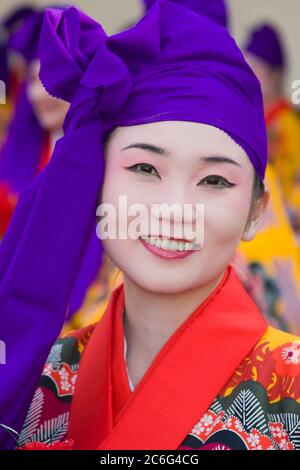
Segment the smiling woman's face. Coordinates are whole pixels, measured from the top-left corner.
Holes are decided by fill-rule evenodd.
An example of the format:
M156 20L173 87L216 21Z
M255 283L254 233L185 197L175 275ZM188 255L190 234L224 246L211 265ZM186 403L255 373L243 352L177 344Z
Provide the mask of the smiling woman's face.
M189 204L194 208L198 204L204 204L204 245L199 249L190 250L191 246L180 244L171 246L165 241L162 248L153 245L154 241L138 239L109 239L103 240L105 250L119 268L133 281L145 289L153 292L168 293L177 293L208 284L220 277L234 256L237 247L245 231L250 211L254 178L254 169L243 149L221 130L204 124L174 121L119 128L111 134L106 146L106 172L101 198L102 203L111 204L117 208L119 204L119 196L126 196L128 208L133 203L142 203L151 212L151 204ZM151 233L151 226L147 233L143 232L144 237L166 238L163 234ZM168 221L171 237L173 232L175 219ZM193 228L197 227L193 218Z

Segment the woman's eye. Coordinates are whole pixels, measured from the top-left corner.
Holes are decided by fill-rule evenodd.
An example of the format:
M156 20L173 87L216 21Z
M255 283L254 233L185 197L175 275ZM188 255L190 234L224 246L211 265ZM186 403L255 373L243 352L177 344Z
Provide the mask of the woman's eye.
M236 186L235 185L231 183L223 177L215 175L210 175L201 180L198 184L199 185L207 185L219 188L230 188L234 186Z
M156 176L160 177L157 171L154 166L150 164L140 163L141 164L136 164L129 167L127 167L127 169L134 172L152 176Z

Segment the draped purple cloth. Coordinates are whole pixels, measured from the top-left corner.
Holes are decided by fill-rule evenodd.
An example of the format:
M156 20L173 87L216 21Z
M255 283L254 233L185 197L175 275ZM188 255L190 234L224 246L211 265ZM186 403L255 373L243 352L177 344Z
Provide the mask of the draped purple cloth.
M60 332L68 307L72 290L95 227L95 215L104 174L103 141L111 130L120 125L134 125L160 121L181 120L204 123L223 129L245 150L259 176L263 179L267 160L266 134L260 85L227 30L186 8L165 0L158 0L138 24L123 33L108 37L100 25L73 7L63 11L51 9L46 11L40 42L41 80L52 95L70 101L71 105L64 124L65 136L57 142L52 158L46 168L22 194L11 224L0 248L0 312L1 338L7 344L7 364L1 368L0 422L20 430L49 349ZM0 434L0 446L8 448L14 444L4 434Z
M4 182L9 185L10 190L18 194L26 188L38 174L43 150L46 139L46 133L37 120L27 95L27 84L25 81L21 89L5 143L0 153L0 182ZM29 11L25 10L23 14L24 18L23 24L11 36L9 42L10 49L21 54L28 64L38 57L38 46L44 14L43 10ZM70 301L67 320L71 318L74 312L80 307L88 288L94 280L101 265L101 246L98 238L94 235L85 255L81 271L78 276Z
M43 147L46 134L37 120L27 96L27 85L25 81L21 88L5 142L0 153L0 183L4 182L8 184L11 190L17 193L21 192L33 179L37 174L39 169Z

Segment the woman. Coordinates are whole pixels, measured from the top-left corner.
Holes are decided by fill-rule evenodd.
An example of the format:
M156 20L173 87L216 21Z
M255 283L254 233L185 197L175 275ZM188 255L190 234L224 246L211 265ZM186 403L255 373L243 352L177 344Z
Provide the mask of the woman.
M124 274L124 283L114 291L107 310L99 323L58 340L52 348L17 445L42 447L50 444L72 449L167 449L188 448L265 449L296 448L298 444L296 428L299 421L299 346L297 338L270 328L242 286L230 264L240 240L251 241L259 227L268 198L263 186L267 155L262 99L259 84L233 40L225 29L183 7L166 1L157 1L136 27L108 39L101 27L72 7L64 13L49 9L44 25L40 46L48 45L46 61L42 60L41 79L51 94L72 101L65 125L66 136L60 140L48 167L20 202L1 253L1 266L10 263L7 273L1 275L1 320L7 314L20 332L27 327L26 346L23 350L22 373L18 367L19 353L13 329L6 325L3 331L5 343L14 345L10 361L4 370L3 390L24 390L13 408L8 395L1 397L7 426L18 428L34 387L47 347L60 328L83 250L88 241L98 199L116 210L117 226L123 234L134 213L119 212L119 196L126 196L129 207L137 203L148 209L133 236L102 239L104 248ZM179 204L171 219L151 208L157 204ZM157 232L144 228L149 217L163 223ZM178 235L175 229L184 225L199 230L192 235ZM204 225L197 225L197 204L204 205ZM19 233L19 253L13 255L14 230ZM193 208L182 217L179 210L185 203ZM58 78L53 72L54 65L66 73ZM105 175L102 181L103 160L102 145L105 153ZM112 215L105 220L114 229ZM104 236L104 225L97 232Z
M69 331L87 326L99 320L102 316L107 306L111 293L122 281L122 274L106 255L102 261L101 268L87 292L81 305L64 328L64 332ZM225 27L228 27L229 21L228 9L225 0L210 0L209 2L200 0L171 0L187 7L193 11L210 19ZM151 7L154 2L153 0L142 0L143 14ZM71 308L71 312L76 309ZM91 259L91 255L88 257Z

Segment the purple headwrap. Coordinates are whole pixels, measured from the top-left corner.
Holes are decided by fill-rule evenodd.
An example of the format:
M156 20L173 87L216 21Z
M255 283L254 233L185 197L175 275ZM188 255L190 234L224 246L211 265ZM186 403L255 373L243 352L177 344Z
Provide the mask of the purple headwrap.
M188 9L173 3L161 0L155 4L135 27L108 38L100 25L73 7L65 11L51 10L47 11L41 37L41 79L50 93L71 102L64 126L65 136L58 141L49 164L33 183L22 194L11 224L0 248L0 314L1 338L7 344L7 364L1 367L0 421L19 430L22 424L49 349L59 333L64 320L71 292L89 242L96 225L95 215L104 172L103 140L109 131L119 125L132 125L171 120L183 120L208 124L224 130L246 151L257 173L263 179L267 160L266 134L261 92L259 83L227 30ZM1 444L6 446L13 445L3 436Z
M218 24L227 28L229 27L229 23L228 12L227 6L225 2L227 0L169 0L186 7L194 11L199 14L203 15L210 19L214 21ZM153 5L156 0L143 0L145 5L146 11Z
M273 67L284 68L286 64L285 55L281 38L279 33L274 27L269 24L264 24L257 27L252 30L246 43L245 50L250 53L260 58Z

